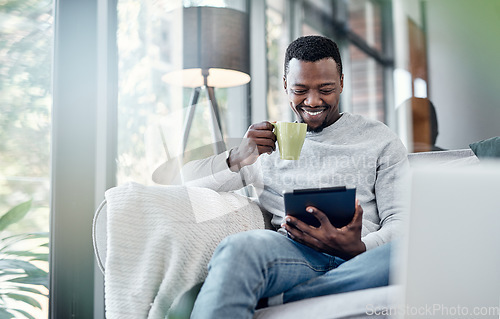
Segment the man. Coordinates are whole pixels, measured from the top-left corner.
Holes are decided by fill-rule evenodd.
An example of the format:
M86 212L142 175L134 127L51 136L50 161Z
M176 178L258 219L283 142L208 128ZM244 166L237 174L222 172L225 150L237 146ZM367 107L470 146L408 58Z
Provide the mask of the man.
M408 166L406 150L396 135L382 123L366 119L360 116L339 112L339 102L343 87L342 63L337 44L322 36L307 36L299 38L290 44L286 52L283 82L285 91L298 121L308 124L308 131L299 161L280 160L276 150L272 123L264 122L250 126L241 144L226 154L221 154L186 166L198 173L207 169L210 173L190 184L225 191L237 189L242 186L241 180L262 185L259 200L261 207L274 215L273 223L280 231L258 230L239 233L225 238L215 251L209 266L209 273L196 301L191 318L251 318L259 301L273 305L323 295L388 285L390 245L384 245L392 239L400 226L403 212L403 200L400 194L403 176ZM316 217L322 225L317 228L310 226L293 217L284 215L283 190L341 185L354 185L357 189L356 211L351 223L339 229L335 228L323 213L314 207L308 207L307 211Z

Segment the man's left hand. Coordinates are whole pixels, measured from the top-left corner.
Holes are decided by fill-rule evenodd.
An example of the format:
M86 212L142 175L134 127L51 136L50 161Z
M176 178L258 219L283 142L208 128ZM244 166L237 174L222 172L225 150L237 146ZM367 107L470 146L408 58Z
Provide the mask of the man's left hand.
M311 206L307 207L306 210L317 218L321 225L317 228L307 224L292 216L286 216L286 222L282 225L286 230L291 238L298 242L308 246L318 251L322 252L348 260L365 251L366 247L361 240L362 219L363 211L361 206L356 201L356 208L354 216L351 222L347 225L341 228L337 228L331 224L328 218L323 212L316 208Z

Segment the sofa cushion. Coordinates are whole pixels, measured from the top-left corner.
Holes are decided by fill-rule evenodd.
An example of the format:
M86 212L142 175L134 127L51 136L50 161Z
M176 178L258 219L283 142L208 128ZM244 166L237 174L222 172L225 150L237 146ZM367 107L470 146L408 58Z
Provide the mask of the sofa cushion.
M399 296L401 292L401 287L392 285L388 286L368 289L301 300L282 305L265 308L256 311L253 319L279 319L283 318L292 319L313 318L317 319L364 318L387 318L385 310L394 308Z
M493 137L488 139L476 142L469 145L472 150L477 157L481 159L484 158L500 158L500 137Z

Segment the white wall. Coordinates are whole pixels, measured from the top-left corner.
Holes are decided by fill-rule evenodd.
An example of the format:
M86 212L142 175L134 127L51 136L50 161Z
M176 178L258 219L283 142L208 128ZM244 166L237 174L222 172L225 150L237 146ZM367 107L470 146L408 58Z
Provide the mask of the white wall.
M429 97L436 106L439 128L439 134L436 144L446 149L467 148L469 143L494 136L500 136L500 0L433 0L427 2L428 54L429 76Z

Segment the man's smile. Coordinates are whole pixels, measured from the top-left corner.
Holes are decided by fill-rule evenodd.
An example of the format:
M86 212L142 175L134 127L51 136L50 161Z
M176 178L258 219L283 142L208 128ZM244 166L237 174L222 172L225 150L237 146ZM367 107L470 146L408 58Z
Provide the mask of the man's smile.
M320 114L325 110L323 109L316 111L308 111L304 109L302 110L307 114L311 116L315 116Z
M298 109L302 114L303 120L307 122L308 121L316 122L316 121L320 120L325 116L328 114L328 110L330 109L330 105L322 105L320 106L311 107L309 106L299 106Z

